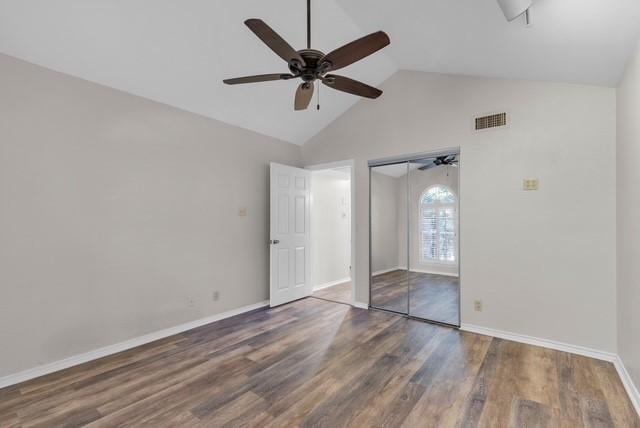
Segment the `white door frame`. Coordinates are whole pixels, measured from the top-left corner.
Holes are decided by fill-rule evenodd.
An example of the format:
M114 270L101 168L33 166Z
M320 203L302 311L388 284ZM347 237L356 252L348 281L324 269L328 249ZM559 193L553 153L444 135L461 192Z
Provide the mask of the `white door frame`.
M351 254L351 300L350 305L357 307L362 307L363 305L356 304L355 296L356 294L356 283L357 267L356 262L357 258L356 241L356 191L355 168L355 163L353 159L345 160L307 166L304 168L313 171L326 170L338 168L349 167L350 169L350 202L351 242L350 246ZM313 202L310 212L312 217L314 215ZM311 257L316 257L312 252Z

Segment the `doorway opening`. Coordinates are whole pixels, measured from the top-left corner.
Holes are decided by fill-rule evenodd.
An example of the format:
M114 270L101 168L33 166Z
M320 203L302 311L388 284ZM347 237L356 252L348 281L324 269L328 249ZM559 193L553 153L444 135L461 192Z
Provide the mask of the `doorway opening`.
M355 297L353 267L352 258L353 254L352 243L352 207L353 185L352 175L353 169L352 162L347 161L310 167L311 173L311 282L313 286L313 297L340 303L352 305Z
M456 327L460 327L459 182L459 150L388 161L370 162L370 264L371 268L370 287L370 304L372 308L394 312L420 319Z

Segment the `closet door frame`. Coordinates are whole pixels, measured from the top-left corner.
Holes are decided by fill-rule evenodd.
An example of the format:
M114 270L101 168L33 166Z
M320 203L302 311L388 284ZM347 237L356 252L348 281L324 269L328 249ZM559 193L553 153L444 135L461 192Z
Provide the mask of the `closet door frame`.
M462 324L462 286L463 288L461 247L462 238L461 230L462 206L461 202L462 194L462 186L459 179L462 166L462 153L460 147L454 147L449 149L423 153L372 160L368 162L369 174L369 308L376 310L397 314L412 319L452 328L459 329ZM458 303L459 325L451 324L415 316L410 314L411 293L410 272L410 203L409 199L410 193L410 170L409 166L412 161L457 154L459 161L458 165L457 214L457 240L458 278L459 282L458 291ZM405 198L406 208L406 246L407 294L407 313L373 306L372 302L373 272L372 221L372 185L371 174L374 167L397 164L407 163L406 194Z

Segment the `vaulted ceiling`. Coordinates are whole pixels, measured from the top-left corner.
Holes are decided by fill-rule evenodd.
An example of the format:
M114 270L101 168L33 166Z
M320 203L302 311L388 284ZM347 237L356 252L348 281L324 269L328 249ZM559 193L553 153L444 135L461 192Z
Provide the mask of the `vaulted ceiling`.
M262 18L297 49L305 47L305 0L0 0L0 52L53 69L291 142L302 144L356 103L359 98L321 87L321 110L292 111L296 81L280 81L231 87L222 84L223 78L253 74L286 72L286 64L261 43L242 23L249 17ZM377 86L399 69L615 86L639 35L640 3L636 0L534 0L531 28L521 22L507 23L494 0L314 0L313 5L312 47L327 52L365 34L382 29L391 36L392 46L338 73Z

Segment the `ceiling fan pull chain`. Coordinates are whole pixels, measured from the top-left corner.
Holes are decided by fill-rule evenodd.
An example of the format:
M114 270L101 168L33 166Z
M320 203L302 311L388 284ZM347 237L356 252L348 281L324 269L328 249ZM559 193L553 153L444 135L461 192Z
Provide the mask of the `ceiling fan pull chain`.
M320 108L320 95L321 85L316 85L318 86L317 97L317 109L319 112Z

